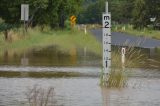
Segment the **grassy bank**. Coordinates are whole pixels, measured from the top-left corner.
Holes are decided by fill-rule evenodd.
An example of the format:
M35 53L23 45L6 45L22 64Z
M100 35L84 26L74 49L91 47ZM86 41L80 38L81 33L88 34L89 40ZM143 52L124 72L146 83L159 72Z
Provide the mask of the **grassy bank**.
M131 35L138 36L142 36L150 38L160 39L160 31L158 30L153 30L150 28L151 29L147 28L141 29L142 30L133 29L133 26L131 25L114 25L112 28L113 31L118 32L122 32L127 33Z
M13 52L22 52L30 50L34 48L40 48L47 47L53 45L54 45L58 46L60 50L64 51L64 52L69 50L73 48L82 48L86 47L89 51L95 53L99 55L101 54L101 48L102 50L100 43L90 34L85 35L84 32L76 30L56 30L58 31L52 30L44 30L43 32L38 29L40 28L36 28L32 29L28 29L28 31L25 36L23 34L21 30L19 29L15 31L12 31L11 37L9 41L5 41L4 38L3 33L0 34L0 52L2 53L7 50Z

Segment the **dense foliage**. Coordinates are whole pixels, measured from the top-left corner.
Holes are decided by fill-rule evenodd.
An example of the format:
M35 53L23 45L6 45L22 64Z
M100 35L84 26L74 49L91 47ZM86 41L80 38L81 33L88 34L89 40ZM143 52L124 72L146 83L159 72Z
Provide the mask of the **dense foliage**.
M112 14L112 22L120 24L124 24L128 23L133 24L135 28L140 28L147 27L147 25L153 24L150 20L150 18L156 17L156 19L154 23L160 23L160 0L108 0L109 4L109 10ZM87 2L88 1L86 0L87 3L87 5L85 5L83 9L79 15L79 23L101 23L102 19L102 13L105 12L105 4L106 0L95 0L97 1L92 0L92 2ZM89 6L88 3L90 3L90 5Z
M105 4L106 0L0 0L0 18L1 18L8 24L18 24L18 25L23 22L20 21L20 14L21 4L29 4L30 10L28 25L33 26L34 26L38 25L42 27L46 25L50 25L52 28L59 27L64 28L65 26L65 22L71 15L75 15L78 16L78 23L83 24L92 23L90 24L96 23L101 24L102 18L102 13L105 12ZM128 23L133 24L135 28L141 28L146 27L151 24L160 23L160 0L108 0L109 4L109 10L112 14L112 23L124 24ZM154 18L152 17L156 17L156 19L154 23L150 21L150 18Z
M74 14L74 15L78 14L80 8L81 2L81 0L0 0L0 18L1 18L6 22L4 23L11 24L20 24L21 22L20 20L21 4L29 4L29 11L30 11L29 15L29 19L28 24L33 26L38 25L42 26L46 25L50 25L52 28L59 27L63 28L64 26L65 20L67 20L70 16Z
M147 25L160 22L160 0L135 0L134 4L133 15L133 23L135 27L136 28L140 28L140 29L144 27L147 27ZM150 19L151 18L156 18L155 22L152 23Z

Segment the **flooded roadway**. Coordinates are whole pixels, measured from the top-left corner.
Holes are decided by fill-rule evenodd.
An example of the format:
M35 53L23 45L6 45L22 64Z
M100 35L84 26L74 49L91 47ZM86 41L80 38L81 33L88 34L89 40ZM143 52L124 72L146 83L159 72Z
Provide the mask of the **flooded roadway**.
M140 69L133 69L131 77L128 81L128 87L121 89L111 89L101 88L99 85L99 80L98 75L97 77L89 76L90 77L82 76L78 77L46 78L48 77L43 78L21 77L22 78L16 77L11 78L5 77L0 77L0 106L29 106L26 94L29 88L32 88L35 84L42 88L46 89L50 87L54 87L54 94L55 92L54 99L56 101L53 106L159 106L160 104L160 71L157 69L150 69L146 70ZM86 74L91 73L92 75L96 75L101 71L100 65L101 63L101 57L91 53L87 52L87 49L81 50L78 52L73 49L67 54L61 52L54 49L48 48L50 49L37 50L33 50L33 52L29 52L24 55L19 55L15 53L9 54L10 52L4 54L0 59L0 71L13 72L52 72L50 71L57 72L80 72Z
M31 78L0 78L0 102L1 106L28 106L28 103L26 95L25 95L28 89L28 88L32 88L35 84L43 88L54 87L55 97L55 102L54 106L159 106L160 102L160 87L159 82L160 84L160 79L158 78L131 78L128 82L128 87L123 89L112 89L100 88L99 83L99 79L97 78L86 78L80 77L82 78L50 78L52 79L44 78L37 79Z

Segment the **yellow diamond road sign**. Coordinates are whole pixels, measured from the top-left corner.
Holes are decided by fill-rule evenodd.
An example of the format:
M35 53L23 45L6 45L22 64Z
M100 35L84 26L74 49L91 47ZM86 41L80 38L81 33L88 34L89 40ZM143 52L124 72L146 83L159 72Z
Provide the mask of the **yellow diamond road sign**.
M73 14L70 18L71 22L75 22L76 20L76 18Z
M72 15L70 18L70 22L72 23L70 23L72 27L74 27L76 23L76 16Z

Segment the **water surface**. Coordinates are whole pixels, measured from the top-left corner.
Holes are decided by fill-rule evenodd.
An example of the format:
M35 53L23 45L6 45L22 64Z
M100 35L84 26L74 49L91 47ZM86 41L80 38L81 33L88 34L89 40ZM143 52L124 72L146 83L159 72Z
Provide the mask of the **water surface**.
M160 84L160 78L131 78L128 82L128 87L123 89L108 89L99 87L99 82L98 78L54 78L50 79L44 78L40 79L26 78L0 78L0 102L1 106L27 106L27 101L25 93L28 91L28 88L32 88L35 84L45 89L49 87L54 87L54 91L55 95L54 94L55 105L58 106L159 106L160 102L160 87L159 82Z
M157 69L150 69L146 70L142 69L129 69L133 71L129 72L130 76L127 87L122 89L111 89L101 88L99 85L99 80L98 75L101 70L101 56L89 52L87 48L81 49L77 49L73 48L67 52L63 52L57 49L57 47L48 47L50 48L37 49L21 54L15 52L11 52L7 51L0 57L0 71L9 72L23 72L21 73L34 72L77 72L85 74L97 75L96 77L90 76L72 77L50 78L46 77L42 78L37 78L27 77L24 75L20 77L22 78L14 77L15 78L0 77L0 106L28 106L28 102L27 100L26 93L29 88L33 88L36 84L37 85L42 88L46 89L50 87L54 87L54 94L55 106L159 106L160 104L160 71ZM151 51L153 50L144 50L147 56L160 62L160 55L159 50Z

